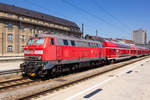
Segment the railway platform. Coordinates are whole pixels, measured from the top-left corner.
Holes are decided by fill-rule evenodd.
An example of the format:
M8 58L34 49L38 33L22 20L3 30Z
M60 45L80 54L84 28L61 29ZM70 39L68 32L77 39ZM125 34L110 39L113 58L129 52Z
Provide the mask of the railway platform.
M25 58L22 56L0 56L0 62L3 61L10 61L23 60Z
M13 70L19 69L20 64L24 61L14 61L16 60L9 62L0 62L0 72L4 71Z
M38 100L59 100L61 97L61 100L149 100L150 96L150 58L149 58L142 60L126 66L109 72L105 73L90 79L71 86L61 90L50 93L45 96L41 96Z
M2 57L1 55L0 60L0 72L4 71L13 70L19 69L19 65L23 62L24 57L22 56L8 56Z

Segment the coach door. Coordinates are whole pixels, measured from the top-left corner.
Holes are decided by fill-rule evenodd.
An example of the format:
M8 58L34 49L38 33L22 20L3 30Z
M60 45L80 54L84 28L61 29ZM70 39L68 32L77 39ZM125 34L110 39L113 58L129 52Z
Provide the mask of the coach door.
M56 38L57 42L56 40L56 55L57 59L56 57L57 60L62 60L62 46L63 44L62 39L60 39Z
M110 59L111 57L112 52L111 54L111 48L109 48L109 55Z

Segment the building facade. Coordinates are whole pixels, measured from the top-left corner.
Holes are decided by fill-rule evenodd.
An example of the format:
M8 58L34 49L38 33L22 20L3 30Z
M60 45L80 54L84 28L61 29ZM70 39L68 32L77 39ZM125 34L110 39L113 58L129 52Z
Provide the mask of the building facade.
M16 56L23 55L23 52L24 46L30 37L34 34L46 33L53 34L61 34L77 36L78 37L82 36L80 29L76 23L63 19L48 15L38 12L33 11L18 7L10 5L0 3L0 56Z
M133 41L137 44L146 44L147 40L147 34L145 30L141 29L137 30L133 30L131 34L131 37L132 41Z

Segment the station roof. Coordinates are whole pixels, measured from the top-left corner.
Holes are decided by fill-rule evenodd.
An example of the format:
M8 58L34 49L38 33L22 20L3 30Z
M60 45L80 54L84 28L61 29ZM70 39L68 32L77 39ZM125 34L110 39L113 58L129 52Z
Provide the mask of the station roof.
M79 28L77 24L71 21L70 21L60 18L46 14L39 12L26 9L14 6L15 5L11 5L0 3L0 11L11 13L19 15L21 15L29 17L36 18L41 20L48 21L54 23L59 24L70 27L74 27Z

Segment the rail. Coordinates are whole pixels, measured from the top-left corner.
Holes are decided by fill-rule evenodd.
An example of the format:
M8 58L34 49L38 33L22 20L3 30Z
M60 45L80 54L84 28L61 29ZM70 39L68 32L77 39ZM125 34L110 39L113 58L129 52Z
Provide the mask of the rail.
M15 73L20 73L22 71L19 69L12 69L14 70L10 70L0 71L0 75L12 74Z

